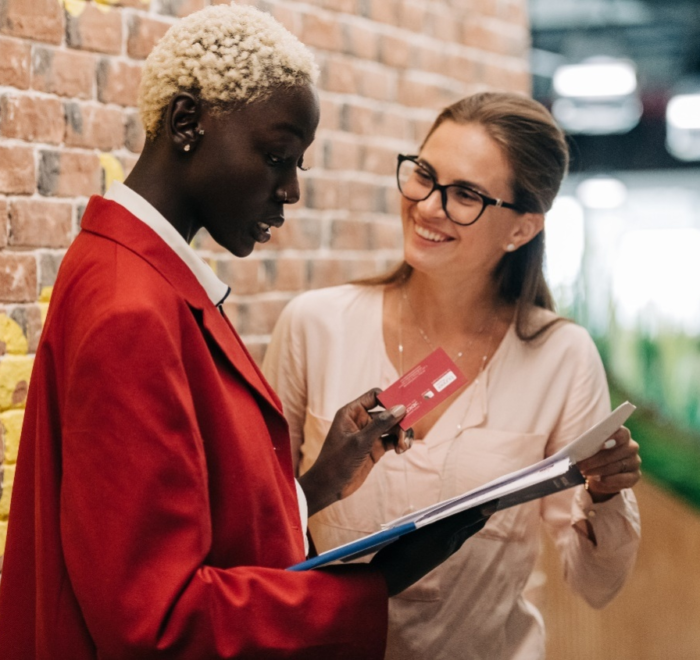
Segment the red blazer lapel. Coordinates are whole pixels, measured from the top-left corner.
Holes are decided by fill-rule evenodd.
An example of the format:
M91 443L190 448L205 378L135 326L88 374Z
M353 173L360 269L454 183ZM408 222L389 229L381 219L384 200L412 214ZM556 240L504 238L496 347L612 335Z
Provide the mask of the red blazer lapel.
M81 222L82 230L96 234L120 244L149 262L183 297L191 307L201 311L204 329L211 337L231 365L270 408L283 419L281 402L265 379L230 323L212 302L193 273L177 254L149 227L117 203L95 196L90 199Z

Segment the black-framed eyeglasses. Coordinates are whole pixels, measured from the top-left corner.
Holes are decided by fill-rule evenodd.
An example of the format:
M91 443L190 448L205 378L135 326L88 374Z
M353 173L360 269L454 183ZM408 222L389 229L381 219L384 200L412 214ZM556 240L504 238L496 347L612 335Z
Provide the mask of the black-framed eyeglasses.
M482 215L488 206L502 207L519 211L517 206L499 199L490 197L462 184L454 184L444 185L437 183L435 176L418 160L420 156L399 154L397 166L397 182L400 192L406 199L416 202L426 200L436 189L440 192L443 210L450 221L461 226L468 226L474 224Z

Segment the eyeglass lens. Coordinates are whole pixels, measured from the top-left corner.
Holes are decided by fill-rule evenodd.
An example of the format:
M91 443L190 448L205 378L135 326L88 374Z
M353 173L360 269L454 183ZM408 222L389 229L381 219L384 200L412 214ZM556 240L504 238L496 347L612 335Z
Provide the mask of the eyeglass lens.
M482 212L484 207L484 200L476 193L460 185L450 185L445 187L446 196L442 196L445 211L450 219L460 224L470 224L476 220ZM423 201L434 191L436 183L435 178L428 170L410 160L403 160L399 166L398 173L398 180L400 192L408 199L412 201Z

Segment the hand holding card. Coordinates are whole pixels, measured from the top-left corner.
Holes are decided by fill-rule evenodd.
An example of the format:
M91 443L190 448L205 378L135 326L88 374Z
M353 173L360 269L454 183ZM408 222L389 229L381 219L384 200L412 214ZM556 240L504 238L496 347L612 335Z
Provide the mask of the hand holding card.
M442 348L439 348L401 377L393 384L377 396L383 406L388 409L399 404L406 406L407 413L399 425L403 430L407 430L465 384L467 379Z

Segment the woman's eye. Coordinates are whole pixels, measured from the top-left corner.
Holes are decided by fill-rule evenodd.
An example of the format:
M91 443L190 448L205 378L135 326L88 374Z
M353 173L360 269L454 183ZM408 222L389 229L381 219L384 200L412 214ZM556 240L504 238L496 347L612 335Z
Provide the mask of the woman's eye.
M451 190L455 191L453 193L458 201L462 204L466 204L481 203L481 198L476 192L466 188L456 187Z
M428 172L420 168L415 168L415 176L423 182L432 182L433 178Z
M268 163L273 166L280 166L285 163L285 159L277 155L268 152L267 157Z

